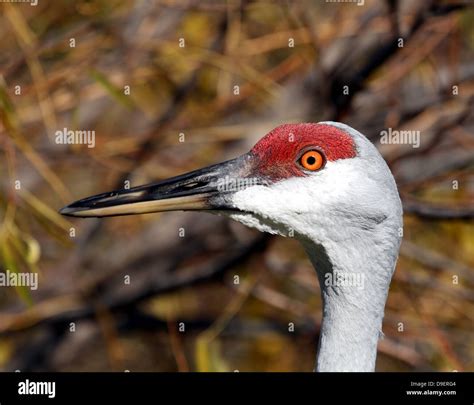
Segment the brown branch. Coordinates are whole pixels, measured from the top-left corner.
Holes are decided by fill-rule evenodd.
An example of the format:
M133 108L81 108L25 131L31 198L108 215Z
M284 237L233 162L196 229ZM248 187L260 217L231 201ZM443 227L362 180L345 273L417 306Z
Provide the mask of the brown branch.
M470 219L474 218L474 204L470 204L469 206L457 206L435 205L427 202L423 202L409 197L403 197L403 208L405 213L417 215L416 216L428 219L444 219L448 220L461 219Z
M267 234L262 234L250 243L243 246L235 252L211 267L206 267L192 273L174 274L171 270L166 277L157 279L154 284L148 284L146 289L140 290L129 296L115 297L99 297L93 302L84 303L78 295L65 295L42 302L20 313L14 314L3 314L0 320L0 335L20 331L41 325L53 325L67 323L84 319L89 319L96 316L96 306L100 304L108 308L111 313L128 310L144 300L157 295L175 291L184 287L191 286L214 280L218 280L229 270L241 264L255 253L264 250L270 238Z

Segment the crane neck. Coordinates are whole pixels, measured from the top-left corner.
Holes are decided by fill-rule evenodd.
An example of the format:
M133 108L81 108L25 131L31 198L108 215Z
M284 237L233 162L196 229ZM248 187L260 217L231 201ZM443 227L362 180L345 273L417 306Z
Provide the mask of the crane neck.
M302 242L316 270L321 288L323 314L316 365L316 371L374 371L377 351L377 345L381 330L385 304L397 255L385 254L373 245L371 249L361 245L363 241L347 243L325 243L325 246L307 240ZM344 245L344 252L339 248ZM394 249L399 250L397 245Z

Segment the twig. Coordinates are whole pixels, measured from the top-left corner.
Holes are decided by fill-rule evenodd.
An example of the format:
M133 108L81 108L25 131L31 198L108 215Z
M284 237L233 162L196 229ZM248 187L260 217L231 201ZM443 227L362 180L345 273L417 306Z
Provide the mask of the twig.
M192 274L180 274L170 275L165 278L161 278L154 284L148 285L146 289L137 292L130 296L119 298L102 298L96 301L106 306L111 312L124 311L148 298L177 290L185 286L190 286L213 280L219 279L230 269L241 264L255 253L264 249L270 237L265 234L260 236L249 244L242 247L234 253L210 268L205 268ZM82 298L76 295L64 295L37 304L33 307L17 314L3 314L0 320L0 335L6 334L46 324L66 323L95 316L96 310L95 306L83 302Z
M468 206L456 206L458 207L437 205L426 202L422 202L411 197L403 196L403 208L405 213L413 214L426 219L438 219L452 220L469 219L474 218L474 207L472 204Z

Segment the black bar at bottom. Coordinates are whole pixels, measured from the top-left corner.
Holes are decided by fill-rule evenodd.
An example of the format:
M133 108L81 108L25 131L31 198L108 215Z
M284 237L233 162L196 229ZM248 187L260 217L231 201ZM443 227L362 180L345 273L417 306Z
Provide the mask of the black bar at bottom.
M151 401L158 403L213 401L226 402L230 400L241 402L248 401L298 403L325 403L335 401L343 403L355 403L352 401L376 401L380 403L413 403L474 404L474 373L143 373L126 372L122 373L0 373L0 405L16 403L72 403L113 401L117 403L127 402L136 404Z

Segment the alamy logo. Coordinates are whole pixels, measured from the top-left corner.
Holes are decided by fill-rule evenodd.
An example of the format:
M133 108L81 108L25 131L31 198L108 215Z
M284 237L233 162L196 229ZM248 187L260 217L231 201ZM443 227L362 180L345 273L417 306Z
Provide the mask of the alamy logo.
M382 130L380 133L381 138L380 143L383 144L403 144L412 145L413 148L418 148L420 145L420 130L413 131L415 130L392 130L392 128L388 128L388 130Z
M219 192L232 191L232 192L242 190L248 187L260 184L257 178L235 178L228 176L224 178L219 178L217 182L217 188Z
M55 398L55 382L33 381L27 379L18 383L18 395L46 395L50 398Z
M89 149L95 147L95 130L77 130L75 131L65 128L63 130L59 130L55 132L55 140L56 144L72 144L87 145Z
M364 289L364 273L357 273L341 272L335 271L330 273L326 273L324 277L325 279L325 286L330 287L355 287L359 289Z
M0 0L0 3L30 3L31 6L37 6L39 0Z
M37 290L38 286L38 273L30 272L13 272L8 269L4 272L0 272L0 287L28 287L32 290Z
M354 3L358 6L363 6L365 2L365 0L326 0L327 3Z

